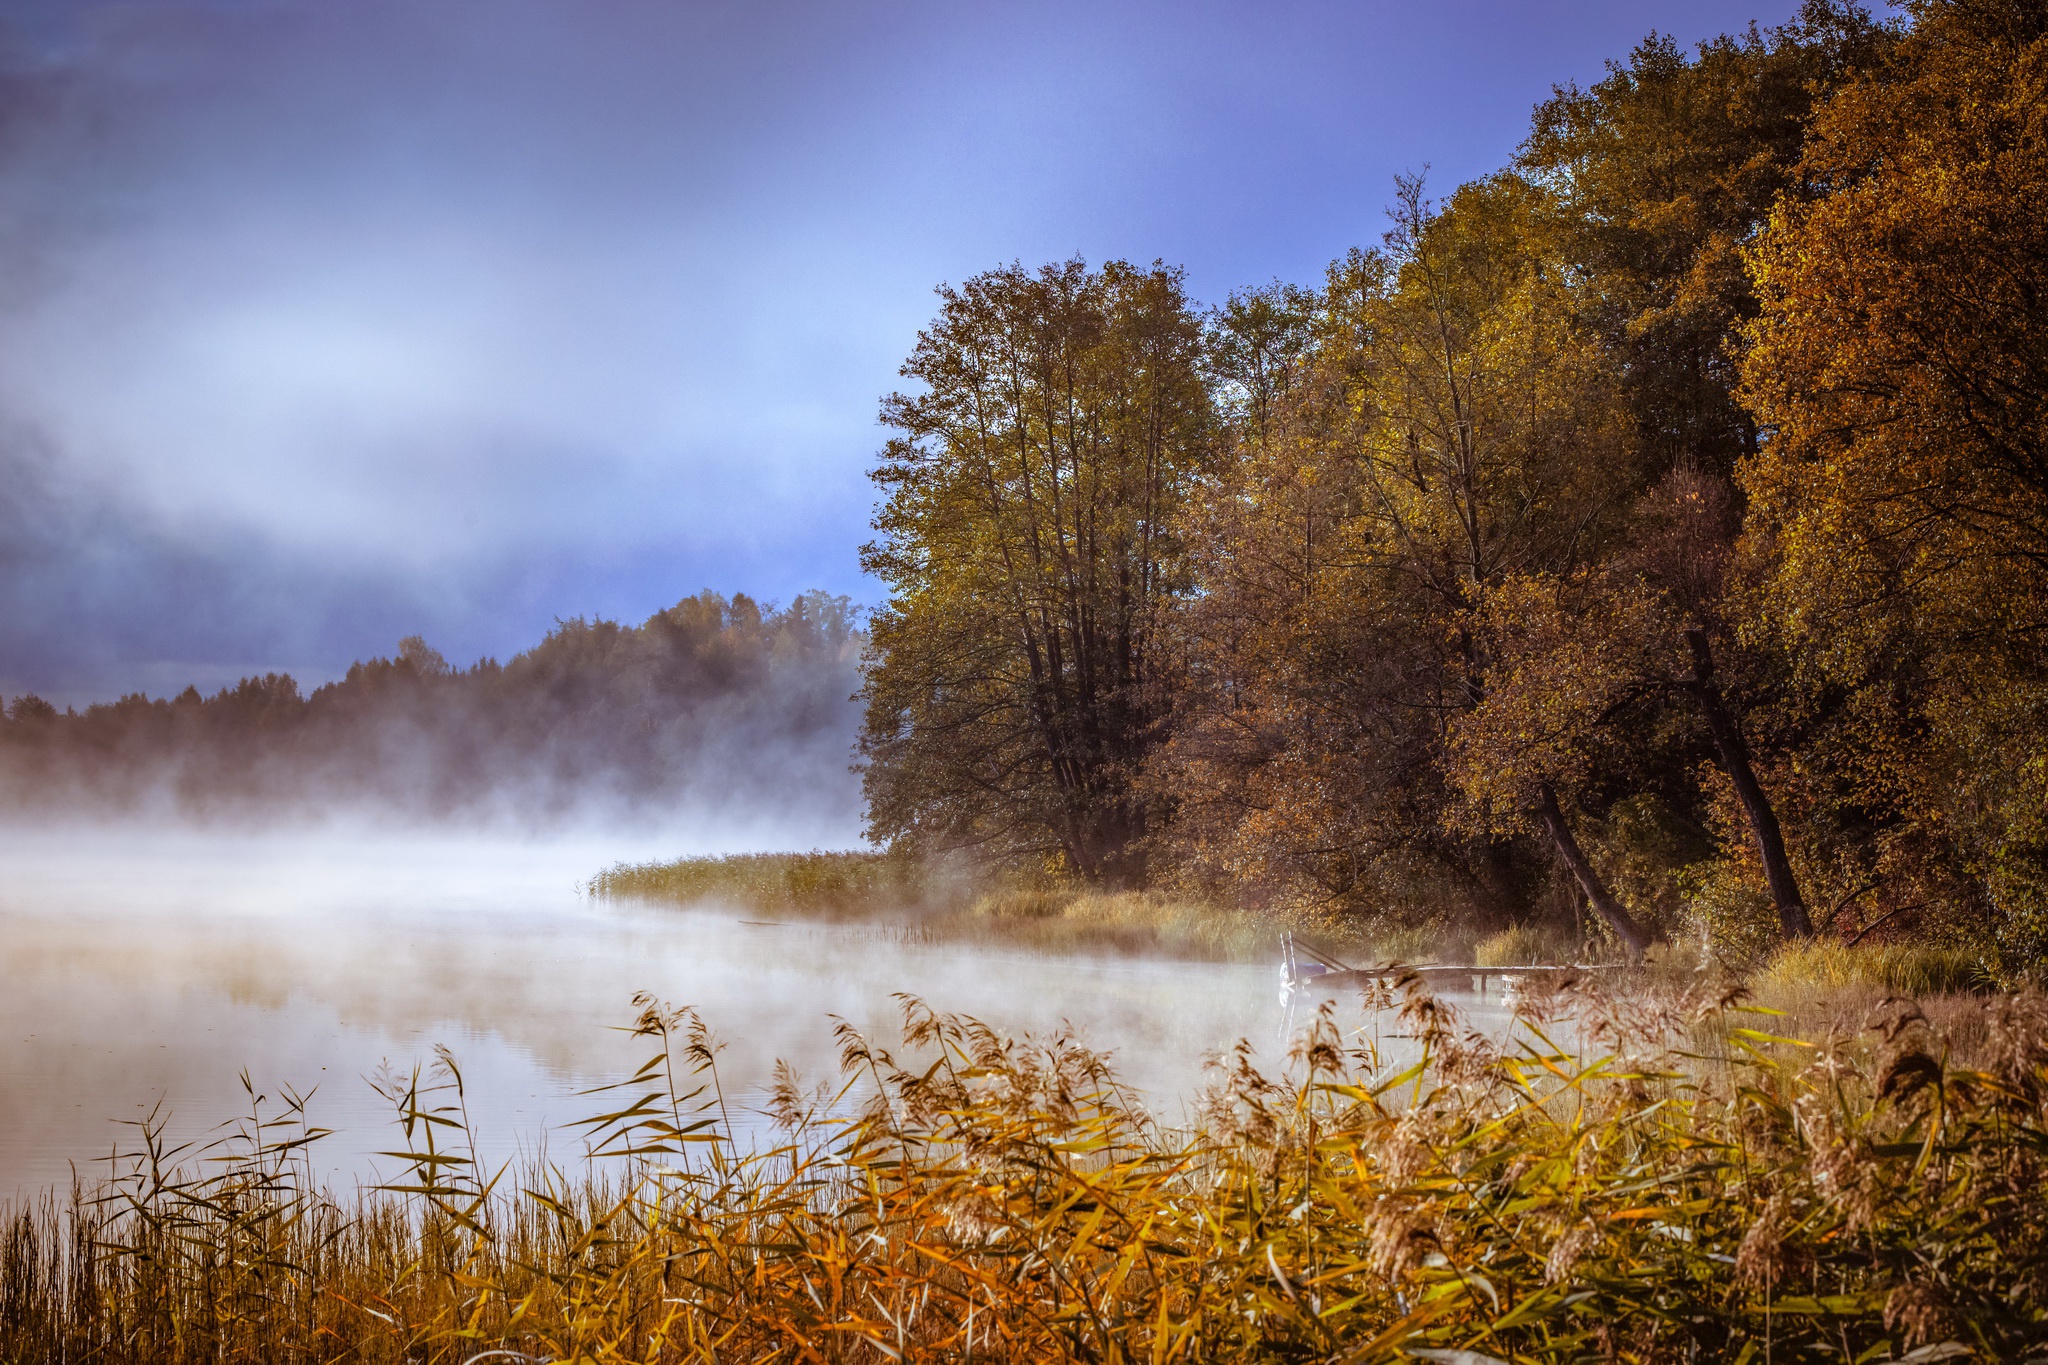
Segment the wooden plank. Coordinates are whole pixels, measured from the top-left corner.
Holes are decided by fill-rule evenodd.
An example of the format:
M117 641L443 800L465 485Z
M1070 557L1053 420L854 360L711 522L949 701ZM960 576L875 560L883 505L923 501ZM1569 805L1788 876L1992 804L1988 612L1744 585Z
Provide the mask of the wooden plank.
M1581 966L1517 966L1487 967L1434 964L1409 965L1391 964L1383 967L1351 969L1345 971L1295 976L1292 983L1301 988L1333 987L1344 988L1362 987L1373 982L1396 980L1411 975L1427 980L1450 977L1505 978L1574 974L1618 970L1622 964L1589 964Z

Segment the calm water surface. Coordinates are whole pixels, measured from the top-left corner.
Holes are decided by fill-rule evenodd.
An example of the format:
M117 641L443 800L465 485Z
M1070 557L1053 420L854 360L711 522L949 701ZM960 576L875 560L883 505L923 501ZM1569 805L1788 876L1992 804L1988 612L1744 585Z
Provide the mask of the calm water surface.
M1021 1034L1072 1026L1171 1117L1200 1081L1202 1058L1243 1036L1272 1057L1287 1026L1274 968L1038 955L971 945L936 945L882 929L747 924L750 914L712 905L688 910L591 901L577 884L602 867L661 851L591 840L555 842L345 837L226 837L105 831L0 834L0 1197L67 1181L134 1134L124 1125L161 1104L176 1137L190 1140L248 1108L240 1076L270 1097L286 1084L313 1091L312 1119L337 1131L316 1148L322 1174L342 1187L391 1172L372 1153L396 1145L388 1108L365 1079L385 1063L407 1070L445 1043L460 1061L487 1157L580 1150L565 1126L600 1103L575 1092L621 1077L648 1049L619 1033L636 990L697 1006L728 1047L720 1059L727 1085L753 1108L777 1057L817 1080L833 1073L833 1016L888 1038L904 991Z

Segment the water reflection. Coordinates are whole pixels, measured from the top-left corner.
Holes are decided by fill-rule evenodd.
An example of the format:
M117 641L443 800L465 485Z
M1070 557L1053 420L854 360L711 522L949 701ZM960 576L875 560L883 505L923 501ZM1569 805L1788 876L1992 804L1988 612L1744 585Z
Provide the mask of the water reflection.
M104 831L0 838L7 876L0 897L0 1194L65 1182L162 1098L178 1137L192 1138L245 1108L241 1071L262 1091L315 1088L311 1117L338 1132L319 1147L322 1173L343 1186L373 1174L375 1149L392 1145L388 1112L363 1079L385 1060L407 1068L446 1042L461 1061L488 1158L551 1145L556 1156L575 1150L562 1126L597 1107L574 1092L622 1075L647 1049L619 1032L637 990L697 1006L727 1046L720 1062L732 1090L756 1095L779 1056L813 1079L832 1072L831 1015L889 1037L901 991L1019 1032L1069 1027L1115 1055L1120 1072L1171 1117L1199 1080L1203 1056L1244 1036L1272 1055L1284 1020L1273 967L1042 956L981 946L932 944L900 931L754 923L729 909L679 910L591 903L575 883L604 865L651 851L593 842L206 837Z

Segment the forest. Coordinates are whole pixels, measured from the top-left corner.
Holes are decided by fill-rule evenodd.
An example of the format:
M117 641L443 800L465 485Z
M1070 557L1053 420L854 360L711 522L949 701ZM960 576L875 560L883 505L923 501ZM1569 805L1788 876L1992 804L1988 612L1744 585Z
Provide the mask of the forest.
M402 811L547 816L714 790L777 801L851 789L844 746L855 726L869 840L895 858L1044 883L1305 915L1360 931L1552 929L1633 955L1681 936L1738 960L1801 939L1986 945L2002 979L2029 977L2048 952L2048 225L2048 8L2028 0L1926 0L1887 20L1843 0L1810 0L1790 22L1686 48L1652 35L1590 87L1560 86L1537 108L1511 165L1440 194L1420 173L1395 184L1386 229L1305 285L1271 282L1201 307L1170 264L1013 263L945 288L880 415L892 434L871 472L881 494L862 565L887 593L863 624L848 600L812 592L781 609L701 593L635 627L573 619L513 661L455 669L418 637L306 696L284 675L65 712L18 697L0 725L0 799L18 807L152 809L231 816L359 803Z
M1321 282L1250 287L1203 309L1168 264L1013 264L945 288L881 415L893 433L872 474L883 496L862 562L889 592L869 621L861 747L871 838L894 849L1110 889L1143 888L1380 925L1583 926L1629 954L1682 935L1737 954L1813 937L1986 944L2004 980L2035 975L2048 950L2048 215L2048 8L2028 0L1921 0L1894 21L1834 0L1812 0L1789 22L1685 49L1653 35L1590 87L1563 86L1537 108L1512 164L1440 195L1420 173L1397 184L1385 233L1331 263Z
M110 811L240 819L351 809L376 814L533 820L585 814L613 816L715 796L724 806L854 805L845 750L860 642L849 601L814 591L781 608L706 590L632 627L601 620L563 621L542 643L504 663L488 659L458 670L417 635L404 640L395 656L354 663L343 678L304 695L290 675L251 677L208 698L192 687L171 700L137 695L64 713L34 695L15 699L0 726L0 802L45 811Z
M1174 1120L1126 1083L1119 1059L1191 1041L1141 1030L1098 1052L1072 1026L1026 1038L900 992L897 1027L832 1019L836 1074L748 1086L699 1009L638 993L614 1079L574 1092L586 1115L493 1168L454 1051L371 1079L393 1122L381 1181L337 1196L317 1176L311 1090L247 1091L247 1114L181 1146L161 1105L127 1119L100 1181L0 1209L0 1360L143 1362L1302 1362L1578 1365L1583 1362L2048 1361L2048 339L2048 0L1909 0L1886 19L1841 0L1808 0L1791 22L1685 48L1660 37L1539 105L1512 165L1438 195L1420 173L1395 185L1389 226L1309 285L1272 282L1201 307L1170 264L1014 263L947 287L887 399L869 571L887 593L867 614L817 593L778 609L702 593L636 627L571 621L526 655L457 671L417 638L305 697L287 677L67 713L21 698L0 727L0 788L16 804L153 802L232 813L354 794L427 811L602 792L622 811L698 782L787 802L855 758L872 847L614 867L587 890L753 911L765 962L821 943L796 914L896 917L873 941L893 965L921 941L909 909L967 888L1065 954L1071 907L1358 933L1377 965L1289 990L1277 1054L1240 1036ZM1447 997L1386 941L1555 934L1606 959L1465 961L1521 970L1511 995ZM1827 982L1802 961L1889 953L1969 962L1947 980ZM816 1011L771 970L739 974L764 1011ZM961 970L953 988L995 1005L1011 983L996 955ZM570 939L534 981L576 989ZM150 1016L111 994L119 1028Z

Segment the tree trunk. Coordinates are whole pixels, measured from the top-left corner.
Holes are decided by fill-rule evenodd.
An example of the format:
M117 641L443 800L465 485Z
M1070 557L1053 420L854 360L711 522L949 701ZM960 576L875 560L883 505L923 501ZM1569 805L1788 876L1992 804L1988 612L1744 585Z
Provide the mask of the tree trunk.
M1584 854L1564 815L1552 786L1545 782L1540 786L1537 813L1550 835L1559 855L1580 883L1593 909L1624 942L1632 957L1639 957L1651 944L1651 936L1606 888Z
M1785 849L1781 828L1771 803L1756 778L1742 730L1727 707L1713 678L1714 665L1706 632L1695 626L1684 633L1694 662L1694 675L1686 686L1700 704L1724 768L1743 807L1754 837L1785 937L1806 938L1813 935L1811 919Z

